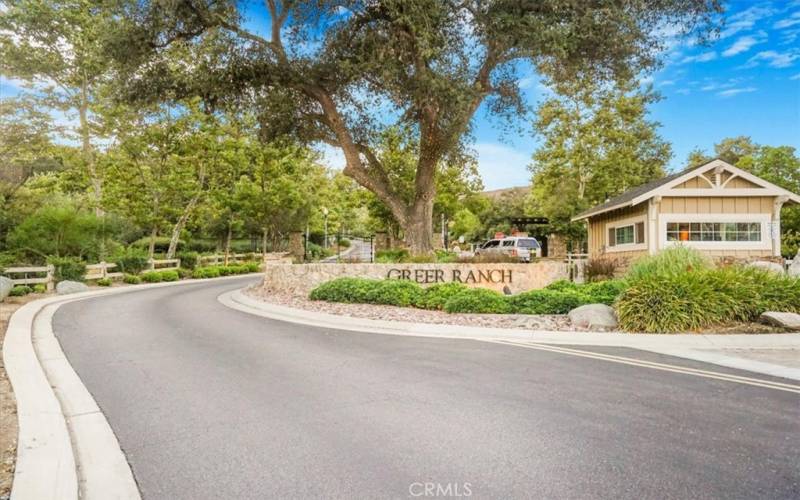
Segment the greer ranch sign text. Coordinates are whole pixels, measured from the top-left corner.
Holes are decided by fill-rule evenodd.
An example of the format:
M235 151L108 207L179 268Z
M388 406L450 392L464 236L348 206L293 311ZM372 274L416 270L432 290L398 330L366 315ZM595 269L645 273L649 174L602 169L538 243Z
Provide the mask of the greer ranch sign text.
M431 284L449 282L454 282L468 284L509 284L513 283L513 271L510 269L445 269L441 268L431 269L396 269L389 269L386 279L398 279L414 281L420 284Z

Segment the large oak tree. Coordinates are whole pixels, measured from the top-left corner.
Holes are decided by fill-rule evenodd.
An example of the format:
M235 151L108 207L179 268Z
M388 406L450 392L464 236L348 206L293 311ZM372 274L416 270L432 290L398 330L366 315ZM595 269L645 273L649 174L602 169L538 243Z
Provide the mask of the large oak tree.
M288 1L266 0L265 29L250 29L259 14L240 10L248 3L229 0L122 0L122 24L113 39L124 66L123 78L133 83L129 98L197 93L214 103L234 97L257 107L265 136L290 133L304 141L328 143L342 150L346 165L343 172L376 194L397 219L413 252L430 252L437 165L462 147L469 134L473 117L484 102L488 111L509 118L527 111L518 86L517 71L522 63L532 64L539 73L559 82L586 73L599 80L631 76L656 65L664 32L703 29L719 9L718 0L388 0ZM418 146L413 196L409 201L399 193L375 148L382 130L397 125L413 128ZM196 54L182 63L175 63L175 50Z

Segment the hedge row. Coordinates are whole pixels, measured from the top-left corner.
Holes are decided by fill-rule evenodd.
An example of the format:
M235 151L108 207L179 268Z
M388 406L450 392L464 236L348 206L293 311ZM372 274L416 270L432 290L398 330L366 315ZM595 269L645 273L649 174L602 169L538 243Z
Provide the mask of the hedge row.
M563 281L557 282L542 290L534 290L509 297L488 289L470 288L458 283L439 284L424 288L414 282L403 280L377 280L358 278L340 278L321 284L310 293L310 299L334 302L382 304L425 309L442 310L452 313L479 313L564 314L578 306L591 303L611 304L624 289L624 281L610 281L581 285Z
M260 271L260 264L253 262L234 265L222 265L202 267L197 268L191 273L191 277L196 278L212 278L222 276L235 275L256 272Z

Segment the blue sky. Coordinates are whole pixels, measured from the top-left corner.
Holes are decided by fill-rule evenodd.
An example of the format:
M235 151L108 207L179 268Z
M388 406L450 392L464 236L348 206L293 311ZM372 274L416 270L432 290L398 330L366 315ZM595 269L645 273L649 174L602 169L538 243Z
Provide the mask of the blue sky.
M738 1L726 2L725 23L718 38L703 46L696 45L692 39L670 39L663 68L641 82L651 83L665 98L651 107L650 118L661 123L660 134L673 145L673 157L669 169L682 169L689 152L696 147L712 152L713 144L726 137L744 135L752 137L757 143L769 145L790 145L800 149L800 0ZM526 123L520 124L521 131L509 131L482 109L475 116L475 150L478 157L480 171L487 189L524 185L531 181L527 166L539 142ZM266 13L260 1L243 0L248 27L263 33L266 27ZM545 99L549 91L540 84L534 73L522 74L521 85L531 105ZM0 78L0 96L8 97L17 93L19 83ZM344 166L341 154L329 148L324 150L326 164L336 167ZM63 123L70 119L59 115L58 120Z

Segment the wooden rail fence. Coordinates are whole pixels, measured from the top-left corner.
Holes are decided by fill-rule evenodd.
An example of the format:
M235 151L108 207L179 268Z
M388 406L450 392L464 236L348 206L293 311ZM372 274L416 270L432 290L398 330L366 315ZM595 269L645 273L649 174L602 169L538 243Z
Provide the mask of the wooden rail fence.
M12 281L13 285L28 285L45 284L47 290L52 291L55 283L54 276L55 269L53 265L45 266L29 266L11 267L3 270L3 274L8 276ZM40 275L31 277L30 275ZM14 277L20 275L22 277ZM41 276L43 274L46 276Z
M150 259L148 262L148 270L152 271L159 270L177 270L180 266L180 259Z
M113 263L99 262L101 263L86 265L86 271L85 280L92 280L120 278L125 274L121 272L109 272L109 270L117 267L117 264Z

